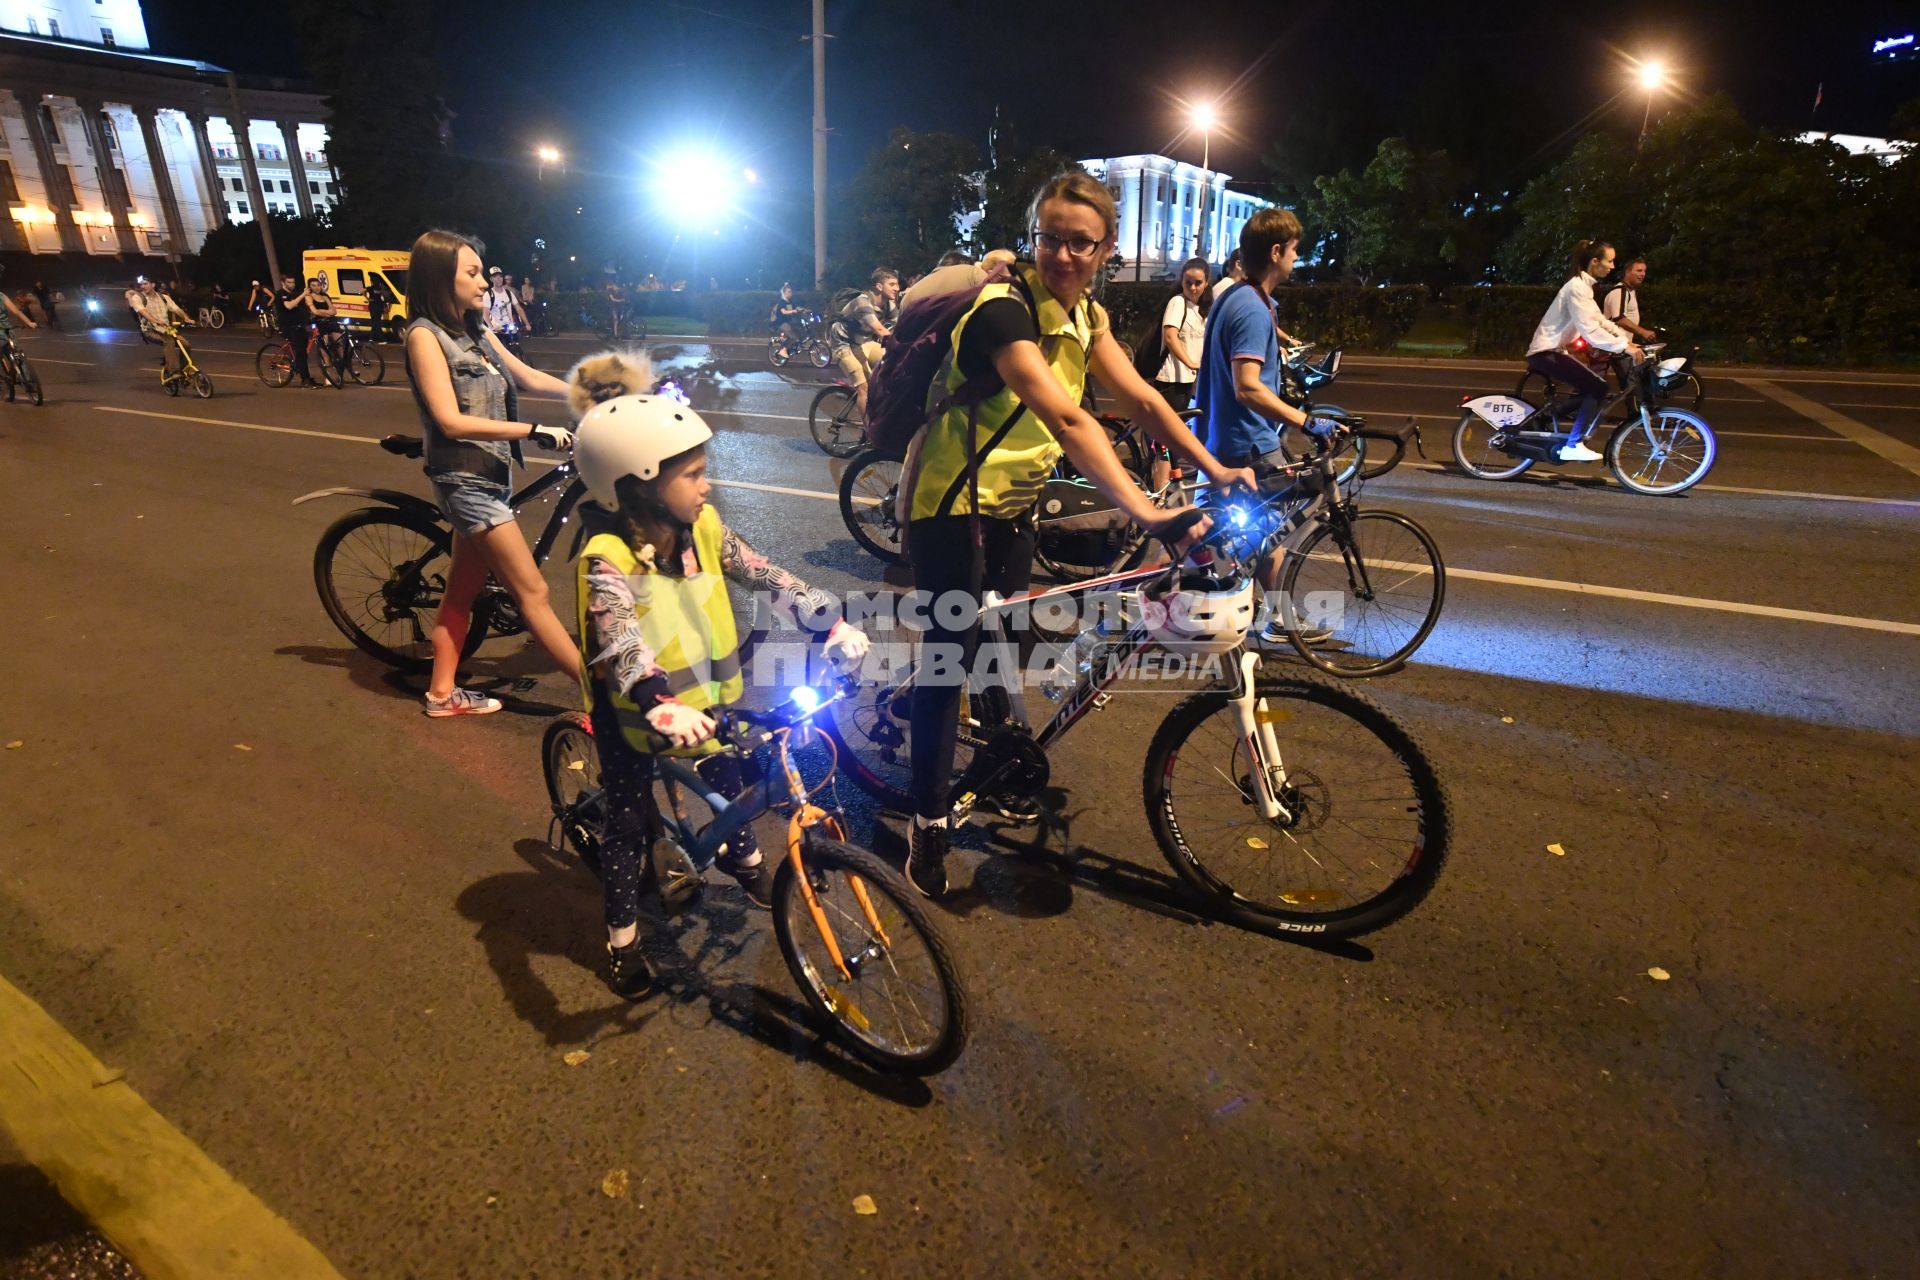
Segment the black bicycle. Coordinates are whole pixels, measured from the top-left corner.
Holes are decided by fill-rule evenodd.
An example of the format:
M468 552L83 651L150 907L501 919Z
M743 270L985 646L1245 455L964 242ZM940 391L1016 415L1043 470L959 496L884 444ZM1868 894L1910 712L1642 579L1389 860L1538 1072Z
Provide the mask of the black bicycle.
M1193 654L1191 672L1207 684L1166 713L1147 750L1141 785L1149 826L1169 865L1217 916L1267 930L1346 938L1383 927L1411 911L1432 889L1450 848L1450 807L1445 788L1421 743L1393 715L1351 685L1310 673L1279 673L1256 651L1238 645ZM1174 562L1100 580L983 602L983 651L997 655L985 670L1021 671L1005 616L1012 610L1086 612L1093 595L1109 597L1097 621L1055 654L1040 689L1058 708L1038 730L1016 718L1008 688L970 680L964 699L948 802L956 825L1000 801L1032 801L1052 780L1048 750L1082 719L1107 705L1113 684L1144 669L1143 660L1158 642L1150 619L1175 590L1227 588L1250 573L1263 553L1255 500L1216 496L1207 503L1216 525L1205 544L1215 557L1205 570ZM887 808L911 813L912 702L920 670L917 633L875 645L886 660L866 664L879 677L833 707L827 726L852 779ZM1170 540L1190 526L1177 517L1160 534Z
M853 687L847 682L830 695L805 685L787 703L767 713L735 708L718 715L716 736L725 750L747 759L749 775L759 779L734 801L724 800L684 759L657 756L657 809L664 829L642 871L669 913L683 909L699 896L704 876L722 848L769 811L787 815L786 855L773 875L772 906L775 939L811 1010L846 1048L883 1070L926 1076L950 1066L964 1048L968 1032L965 993L950 946L897 872L868 850L847 842L838 803L831 813L811 801L832 782L832 769L809 789L791 759L791 747L808 736L810 719ZM607 818L596 745L589 717L574 711L551 720L542 743L542 760L553 816L549 841L558 833L597 877Z
M20 392L25 392L35 406L44 405L44 391L39 377L25 353L16 343L11 328L0 328L0 380L6 384L6 402L13 403Z
M431 632L442 600L451 559L453 532L436 503L397 490L335 487L304 494L293 505L329 497L365 497L377 503L346 512L321 533L312 564L316 589L332 623L359 649L380 661L403 670L420 671L432 667ZM536 563L544 566L586 490L569 461L564 461L510 496L509 506L518 514L545 501L553 504L532 551ZM470 657L487 638L520 634L526 626L513 595L489 576L473 605L462 657ZM740 629L740 658L744 664L771 624L758 593L728 580L736 618L749 622ZM425 444L418 436L390 435L378 442L389 454L421 459ZM576 524L568 560L578 553L582 527Z
M831 363L831 347L826 335L823 319L818 312L806 311L796 320L774 323L768 342L768 359L776 367L784 367L796 359L804 360L816 368L824 368Z

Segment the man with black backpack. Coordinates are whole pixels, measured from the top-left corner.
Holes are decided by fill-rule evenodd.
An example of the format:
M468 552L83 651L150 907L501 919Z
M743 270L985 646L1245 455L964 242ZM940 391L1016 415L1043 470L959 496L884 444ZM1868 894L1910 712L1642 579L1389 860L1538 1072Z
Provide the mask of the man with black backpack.
M829 328L832 357L850 385L854 386L859 409L865 414L868 376L881 357L883 343L891 331L882 321L882 314L891 312L900 297L900 281L896 271L882 266L872 273L870 289L855 293L835 310L835 317Z

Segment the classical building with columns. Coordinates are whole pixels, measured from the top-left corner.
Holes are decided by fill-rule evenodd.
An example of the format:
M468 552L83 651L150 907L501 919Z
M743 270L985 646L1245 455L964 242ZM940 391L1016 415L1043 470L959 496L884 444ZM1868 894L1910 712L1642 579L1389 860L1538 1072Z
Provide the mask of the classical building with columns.
M197 252L208 230L230 222L251 221L262 210L309 217L335 203L340 187L326 155L326 110L320 97L289 82L241 76L207 63L151 54L138 0L0 0L0 249L40 254L149 255L173 259Z
M1118 253L1125 261L1116 278L1123 280L1169 279L1187 257L1204 256L1218 268L1238 245L1241 229L1254 212L1273 203L1226 188L1231 176L1155 154L1081 160L1082 167L1106 184L1119 205Z

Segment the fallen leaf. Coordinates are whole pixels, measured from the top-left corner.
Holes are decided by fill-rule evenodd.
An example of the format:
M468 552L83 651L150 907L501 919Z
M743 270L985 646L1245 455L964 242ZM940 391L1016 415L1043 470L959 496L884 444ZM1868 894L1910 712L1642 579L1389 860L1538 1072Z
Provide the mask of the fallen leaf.
M1558 843L1553 843L1546 846L1547 851L1555 855L1564 857L1566 852L1563 846Z
M1509 716L1503 716L1501 719L1501 723L1510 725L1515 723L1514 717Z
M630 1183L628 1171L624 1169L617 1169L609 1172L603 1179L601 1186L602 1193L609 1198L623 1198L628 1195Z
M6 749L11 750L18 749L24 746L24 740L14 740L6 743Z
M567 1053L563 1056L563 1062L570 1067L576 1067L588 1061L591 1056L590 1052L583 1050L575 1050Z
M254 749L250 745L237 743L233 745L235 750L246 752L250 752Z
M492 1206L498 1204L498 1196L490 1195L485 1198L485 1204L488 1206Z
M684 1066L676 1066L676 1073L685 1073L689 1070Z
M1656 981L1667 981L1671 977L1670 973L1663 968L1656 966L1646 971L1648 977Z
M852 1206L855 1213L862 1216L869 1216L876 1215L878 1210L875 1202L870 1195L863 1194L855 1197L852 1202Z
M136 520L142 520L145 518L144 515L136 515Z

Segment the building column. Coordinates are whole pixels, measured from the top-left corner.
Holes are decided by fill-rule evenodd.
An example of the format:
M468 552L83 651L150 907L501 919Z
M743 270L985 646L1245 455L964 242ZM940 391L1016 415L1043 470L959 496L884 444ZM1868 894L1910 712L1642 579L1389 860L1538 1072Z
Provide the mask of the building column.
M22 90L15 95L24 107L23 114L40 169L41 180L58 227L63 251L72 252L86 252L86 246L72 217L73 192L64 170L55 157L51 142L41 124L40 109L47 95L39 90Z
M281 132L291 170L297 203L303 219L310 221L315 217L303 156L300 149L296 123L282 120L275 123Z
M166 155L160 141L154 109L134 107L133 112L137 119L168 235L170 259L176 259L188 251L183 221L174 191Z
M199 159L203 189L207 194L216 226L224 227L230 224L225 195L207 130L208 114L197 111L186 111L186 115Z
M228 118L229 127L235 136L254 223L264 225L267 211L262 181L259 175L254 148L250 132L250 121L236 114Z
M113 162L111 149L102 125L103 104L100 100L75 98L89 146L93 152L103 198L112 216L120 252L127 254L144 254L144 246L137 242L129 217L130 196Z

